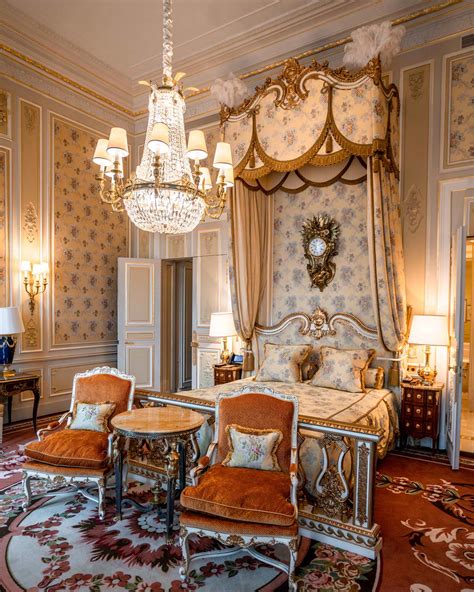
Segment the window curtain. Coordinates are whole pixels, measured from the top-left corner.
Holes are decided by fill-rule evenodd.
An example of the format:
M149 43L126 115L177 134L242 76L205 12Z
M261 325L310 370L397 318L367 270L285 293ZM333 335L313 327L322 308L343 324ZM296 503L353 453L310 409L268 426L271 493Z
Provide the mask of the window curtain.
M398 181L388 162L376 157L369 157L367 169L368 199L368 224L367 224L374 309L380 340L387 351L398 352L404 343L407 324L404 264L400 212L400 201Z
M251 191L241 181L237 179L230 198L230 224L231 232L230 280L233 316L238 335L245 342L243 371L252 371L255 367L255 360L252 347L252 339L256 322L266 324L269 320L271 300L268 296L271 292L272 247L273 205L273 194L267 195L261 191Z

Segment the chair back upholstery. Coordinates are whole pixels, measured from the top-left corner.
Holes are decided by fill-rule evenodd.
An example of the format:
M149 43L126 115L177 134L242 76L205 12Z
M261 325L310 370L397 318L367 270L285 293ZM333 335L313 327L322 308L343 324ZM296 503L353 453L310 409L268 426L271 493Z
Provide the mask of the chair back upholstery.
M71 405L71 410L73 413L75 404L79 402L86 403L115 403L116 407L111 417L132 408L135 385L135 377L130 375L125 374L116 369L107 367L100 367L83 373L76 374L74 378Z
M277 456L280 467L285 472L289 472L291 461L291 448L296 448L298 408L297 399L286 395L254 393L235 393L219 395L216 405L217 452L216 463L223 462L229 451L229 445L226 430L227 425L234 424L248 428L281 430L283 437L277 451Z

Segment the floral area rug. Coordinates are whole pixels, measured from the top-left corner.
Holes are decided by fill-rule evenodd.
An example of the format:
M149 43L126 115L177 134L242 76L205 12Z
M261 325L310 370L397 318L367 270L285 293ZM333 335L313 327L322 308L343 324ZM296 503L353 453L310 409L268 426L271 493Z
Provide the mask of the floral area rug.
M381 464L377 476L375 502L375 521L382 525L383 538L381 591L399 592L474 592L474 470L465 468L455 472L445 465L436 462L413 460L390 454Z
M32 505L26 513L21 511L23 496L19 480L22 457L17 450L4 448L0 463L0 590L7 592L105 591L154 592L173 592L203 589L216 592L283 592L287 590L287 579L284 574L254 559L244 551L233 554L192 562L189 583L183 584L179 577L181 554L176 537L167 544L163 525L152 512L142 513L128 507L124 511L123 521L115 522L112 497L104 522L98 519L97 506L77 494L55 499L46 497ZM377 588L378 562L326 545L302 538L299 551L297 575L301 591L322 591L372 592ZM206 538L193 540L191 551L196 552L218 548L218 543ZM149 495L148 487L135 481L129 491L138 501L144 501ZM260 551L287 560L285 548L260 547Z

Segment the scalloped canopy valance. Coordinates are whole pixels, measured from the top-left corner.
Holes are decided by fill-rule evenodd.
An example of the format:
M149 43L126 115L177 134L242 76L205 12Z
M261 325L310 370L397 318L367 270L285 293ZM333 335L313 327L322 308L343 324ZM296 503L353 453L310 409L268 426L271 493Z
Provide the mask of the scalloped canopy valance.
M221 121L224 126L226 139L232 146L236 177L249 181L258 179L272 172L287 172L299 169L306 165L329 166L345 161L351 157L365 158L371 156L379 156L393 173L398 177L399 111L399 97L396 85L385 86L382 80L380 62L378 58L370 61L365 68L355 73L350 73L344 68L331 70L326 63L320 64L315 61L305 67L293 58L286 61L282 74L273 79L268 78L262 87L257 87L254 95L235 108L222 107Z

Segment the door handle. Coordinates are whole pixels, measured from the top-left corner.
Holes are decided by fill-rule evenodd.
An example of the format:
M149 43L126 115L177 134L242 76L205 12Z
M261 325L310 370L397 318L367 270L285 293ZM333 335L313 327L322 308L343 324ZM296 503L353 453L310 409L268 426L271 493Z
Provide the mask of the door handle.
M131 341L125 341L124 344L127 345L135 345L135 342Z

